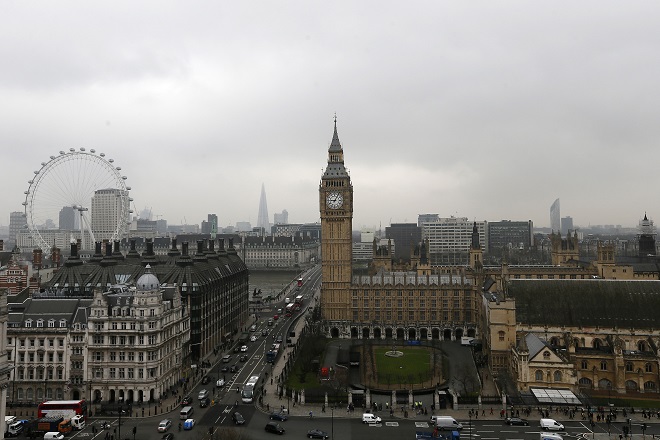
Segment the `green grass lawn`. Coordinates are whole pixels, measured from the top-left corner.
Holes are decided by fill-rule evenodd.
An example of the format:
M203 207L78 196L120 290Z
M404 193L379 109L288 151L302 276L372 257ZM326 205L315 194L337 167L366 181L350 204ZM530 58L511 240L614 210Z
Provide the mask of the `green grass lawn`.
M403 352L405 356L399 357L390 357L385 355L391 348L375 348L374 351L377 373L379 382L386 383L420 383L429 379L432 375L432 367L430 364L431 350L420 347L406 347L398 350Z

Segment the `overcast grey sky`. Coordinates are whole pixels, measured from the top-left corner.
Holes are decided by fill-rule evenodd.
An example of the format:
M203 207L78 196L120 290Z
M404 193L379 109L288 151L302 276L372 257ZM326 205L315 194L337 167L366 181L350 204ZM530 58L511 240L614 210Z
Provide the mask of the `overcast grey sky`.
M658 217L658 177L660 126L660 2L570 1L537 2L341 1L193 1L32 2L0 1L0 128L2 182L0 224L8 224L10 211L20 210L34 170L62 149L85 147L105 152L126 174L137 211L148 207L171 223L200 223L208 213L217 213L221 227L249 220L256 226L261 185L265 184L270 215L288 209L290 222L311 222L319 220L318 185L326 160L336 111L339 133L354 186L354 228L416 221L420 212L482 220L532 220L536 226L549 226L549 206L560 197L563 216L572 216L576 225L615 224L634 226L646 211L651 219Z

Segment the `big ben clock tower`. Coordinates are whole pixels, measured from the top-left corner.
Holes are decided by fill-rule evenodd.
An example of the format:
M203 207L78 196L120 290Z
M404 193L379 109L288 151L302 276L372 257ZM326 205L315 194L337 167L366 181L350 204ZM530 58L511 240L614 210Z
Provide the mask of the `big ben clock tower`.
M319 193L321 228L322 286L321 291L321 305L322 313L324 321L335 321L350 320L350 287L352 279L352 227L353 205L353 189L348 172L344 165L344 156L342 147L338 137L336 120L335 116L334 125L334 132L331 144L328 150L328 163L320 182Z

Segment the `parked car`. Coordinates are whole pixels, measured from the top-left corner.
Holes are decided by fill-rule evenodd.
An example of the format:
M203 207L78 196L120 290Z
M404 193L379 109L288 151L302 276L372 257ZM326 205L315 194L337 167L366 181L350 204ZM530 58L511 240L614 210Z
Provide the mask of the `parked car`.
M231 359L231 355L224 355L222 358L222 362L225 363L229 363Z
M192 402L192 397L190 396L186 396L182 399L181 404L183 406L187 406L191 404Z
M270 420L285 421L289 418L288 417L285 413L281 412L277 413L274 412L270 414Z
M158 432L166 432L171 427L172 421L169 419L165 419L161 420L158 426Z
M256 335L252 335L250 338L250 342L255 342L257 340L257 336Z
M243 352L247 352L248 348L246 345L244 345L240 347L240 351Z
M319 429L313 429L309 431L308 430L307 437L310 439L318 439L325 440L329 438L329 437L328 433Z
M222 379L219 379L216 383L216 387L223 387L225 384L225 380L221 378Z
M505 419L505 423L508 425L528 426L529 424L527 420L519 418L520 417L509 417Z
M243 425L245 422L245 420L243 416L238 412L234 412L232 416L232 419L235 425Z
M279 423L275 422L268 422L265 427L265 431L281 435L284 434L285 430Z

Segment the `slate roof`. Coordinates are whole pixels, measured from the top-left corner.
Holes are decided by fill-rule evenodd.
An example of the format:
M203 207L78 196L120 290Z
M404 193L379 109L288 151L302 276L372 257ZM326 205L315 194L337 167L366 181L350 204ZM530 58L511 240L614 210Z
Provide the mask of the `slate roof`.
M508 285L507 296L516 299L516 320L521 324L576 327L580 326L587 327L652 328L656 329L660 327L660 281L598 280L511 280Z
M27 299L24 303L14 304L8 304L9 308L8 322L13 323L21 323L31 318L35 322L39 319L46 321L53 319L56 321L56 328L60 328L58 322L62 319L66 320L69 326L74 322L86 323L92 300L91 298L67 298L57 297L55 301L53 298L33 298ZM33 328L37 325L33 323Z

